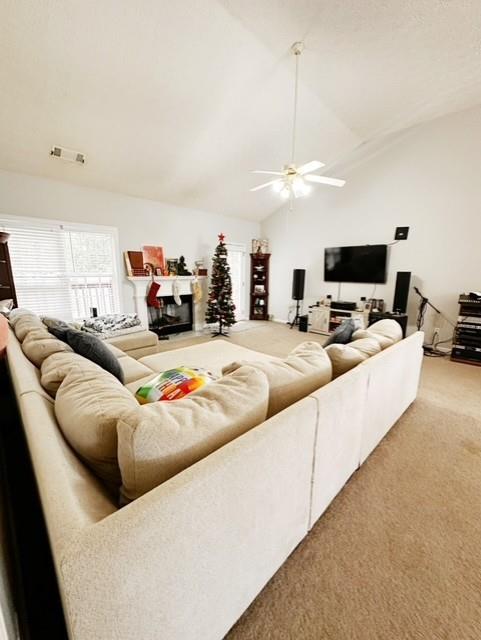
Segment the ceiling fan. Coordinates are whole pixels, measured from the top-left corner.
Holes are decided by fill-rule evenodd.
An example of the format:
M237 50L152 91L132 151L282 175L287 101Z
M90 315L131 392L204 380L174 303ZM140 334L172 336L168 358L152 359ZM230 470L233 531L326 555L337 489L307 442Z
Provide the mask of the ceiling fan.
M299 57L304 48L303 42L295 42L290 48L296 59L293 121L291 163L284 166L280 171L258 170L251 171L254 173L270 175L278 177L252 188L251 191L257 191L270 186L284 198L292 197L296 198L306 196L310 191L310 187L309 183L324 184L332 186L341 187L345 185L345 180L318 175L311 173L326 165L321 162L316 160L297 166L294 161L295 155L297 114L298 92L298 65Z

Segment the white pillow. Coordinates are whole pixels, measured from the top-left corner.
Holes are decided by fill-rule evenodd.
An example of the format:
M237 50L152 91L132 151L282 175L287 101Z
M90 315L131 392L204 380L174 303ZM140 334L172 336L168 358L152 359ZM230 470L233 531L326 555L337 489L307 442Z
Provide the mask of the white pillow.
M138 406L127 410L120 416L117 424L118 442L118 457L122 478L121 501L126 503L142 495L265 420L268 406L268 383L265 375L252 367L242 367L233 373L213 382L194 394L173 402L160 402Z

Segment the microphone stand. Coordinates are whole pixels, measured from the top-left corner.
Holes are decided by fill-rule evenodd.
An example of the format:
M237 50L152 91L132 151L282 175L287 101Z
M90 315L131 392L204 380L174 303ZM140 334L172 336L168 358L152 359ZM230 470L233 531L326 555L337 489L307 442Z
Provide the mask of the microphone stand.
M425 311L427 306L431 307L437 314L442 315L442 312L429 301L429 299L424 296L417 287L413 287L413 288L417 295L421 298L416 325L418 330L421 330L424 320ZM433 345L423 345L423 350L434 355L445 355L444 353L436 349L433 342Z

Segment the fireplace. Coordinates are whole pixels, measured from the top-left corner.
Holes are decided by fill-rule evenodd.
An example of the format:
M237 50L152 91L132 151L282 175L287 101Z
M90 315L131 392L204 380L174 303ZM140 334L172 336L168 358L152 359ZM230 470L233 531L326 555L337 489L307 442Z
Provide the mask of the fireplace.
M158 327L157 335L166 335L192 329L198 333L205 328L205 314L207 298L207 276L155 276L155 282L161 285L157 295L159 301L168 300L170 304L174 303L175 307L171 307L168 314L181 319L183 327L178 323L177 327L167 332L167 314L161 322L162 313L152 308L148 307L146 298L152 282L152 278L145 276L127 277L134 289L134 300L135 310L139 317L142 327L146 329L154 326ZM176 306L173 300L173 282L176 282L182 302L190 302L190 320L184 309L181 313L181 307ZM192 287L194 282L198 282L201 286L201 298L196 300L192 299Z
M160 304L160 309L148 307L149 329L160 336L164 336L193 330L193 312L192 295L180 295L181 301L180 306L176 303L173 296L167 296L157 297Z

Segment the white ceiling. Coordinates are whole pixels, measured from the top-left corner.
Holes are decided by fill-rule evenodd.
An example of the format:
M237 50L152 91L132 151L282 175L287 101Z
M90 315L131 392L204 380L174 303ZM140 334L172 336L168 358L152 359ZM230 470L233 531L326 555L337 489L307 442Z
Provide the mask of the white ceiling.
M244 218L263 219L279 206L278 197L270 191L251 193L248 189L260 181L248 171L254 168L278 168L289 160L294 62L288 50L293 41L305 38L306 49L301 59L298 162L319 159L331 165L347 157L361 144L431 118L481 103L481 0L182 0L2 0L0 10L0 168L27 173ZM80 150L88 155L86 166L74 166L49 157L48 152L53 144Z

